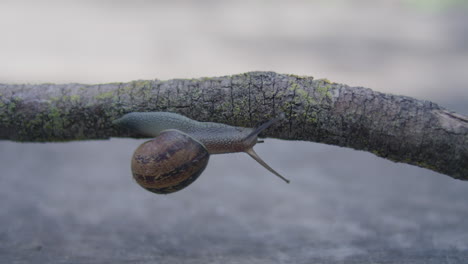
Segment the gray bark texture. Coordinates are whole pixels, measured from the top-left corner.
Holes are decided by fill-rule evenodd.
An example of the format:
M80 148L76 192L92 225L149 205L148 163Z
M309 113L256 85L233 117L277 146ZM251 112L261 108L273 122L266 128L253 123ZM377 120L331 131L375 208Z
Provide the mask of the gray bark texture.
M137 81L126 83L88 84L0 84L0 139L7 140L40 142L103 139L113 137L142 137L112 125L112 121L129 112L162 111L175 112L199 121L218 122L236 126L254 127L282 113L287 117L281 122L265 131L261 136L290 140L299 140L319 142L371 152L379 156L393 161L406 163L426 168L463 180L468 180L468 117L447 110L434 103L403 96L380 93L361 87L351 87L323 79L270 72L251 72L237 75L211 78Z

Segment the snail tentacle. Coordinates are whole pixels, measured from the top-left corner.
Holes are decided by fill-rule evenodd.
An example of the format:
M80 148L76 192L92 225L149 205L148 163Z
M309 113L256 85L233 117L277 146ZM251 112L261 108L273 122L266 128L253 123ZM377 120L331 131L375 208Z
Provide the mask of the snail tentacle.
M287 183L290 183L290 180L284 177L277 172L273 169L265 162L261 159L255 151L254 152L253 148L246 150L245 152L248 154L255 160L265 168L283 180Z

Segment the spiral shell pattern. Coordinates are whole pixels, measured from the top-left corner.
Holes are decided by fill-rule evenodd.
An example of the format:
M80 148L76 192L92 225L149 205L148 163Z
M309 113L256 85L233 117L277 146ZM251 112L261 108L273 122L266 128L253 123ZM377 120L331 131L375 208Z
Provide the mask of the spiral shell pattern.
M188 135L177 130L167 130L160 133L160 135L153 139L145 142L138 147L135 151L131 161L131 168L133 176L137 183L144 188L149 191L160 194L169 194L180 190L188 186L196 180L206 167L209 159L209 154L205 147L199 142Z

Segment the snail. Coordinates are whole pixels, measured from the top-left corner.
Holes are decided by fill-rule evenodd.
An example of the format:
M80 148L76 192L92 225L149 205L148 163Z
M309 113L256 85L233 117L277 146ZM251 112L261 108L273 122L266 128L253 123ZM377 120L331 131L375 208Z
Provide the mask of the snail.
M288 183L290 182L264 162L252 148L258 141L258 134L282 118L281 116L264 123L256 129L230 126L225 124L209 122L200 122L175 113L165 112L131 112L112 122L113 124L129 130L140 135L155 138L141 144L134 152L131 163L132 174L137 183L147 190L159 194L166 194L178 191L186 187L196 180L206 167L211 154L216 154L240 152L245 152L269 171Z

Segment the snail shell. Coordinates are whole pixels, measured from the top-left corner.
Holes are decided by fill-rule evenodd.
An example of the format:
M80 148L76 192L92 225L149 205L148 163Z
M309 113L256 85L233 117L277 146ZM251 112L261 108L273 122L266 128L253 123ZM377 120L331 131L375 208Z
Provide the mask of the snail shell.
M145 142L136 149L131 160L131 167L134 178L139 185L149 191L160 194L166 194L178 191L188 186L198 178L208 164L209 154L204 145L183 132L176 130L165 130L159 134L156 138Z

